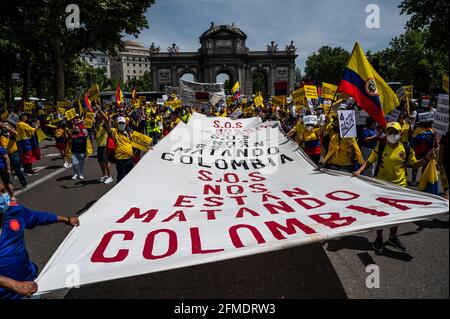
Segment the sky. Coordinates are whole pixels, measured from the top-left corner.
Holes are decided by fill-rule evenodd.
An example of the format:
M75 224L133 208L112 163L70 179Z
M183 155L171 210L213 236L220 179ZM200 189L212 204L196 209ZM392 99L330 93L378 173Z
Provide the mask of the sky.
M324 45L342 47L350 52L357 40L365 51L375 51L386 48L392 38L404 33L404 27L408 19L406 15L400 15L399 0L238 0L155 0L155 4L149 8L146 14L150 27L142 31L137 40L147 47L153 42L160 47L162 52L167 52L167 47L174 43L178 45L181 52L196 52L200 46L199 36L208 29L212 21L217 25L233 23L248 35L246 46L252 51L264 51L271 41L275 41L281 50L293 40L299 56L296 61L296 65L304 72L306 58ZM377 4L380 9L380 29L370 29L366 27L366 18L371 13L366 13L366 7L371 4Z

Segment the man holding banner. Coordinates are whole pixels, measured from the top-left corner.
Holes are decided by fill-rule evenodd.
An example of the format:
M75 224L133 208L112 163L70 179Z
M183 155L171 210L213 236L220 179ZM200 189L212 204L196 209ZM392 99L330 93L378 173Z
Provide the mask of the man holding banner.
M387 124L386 132L387 136L386 142L379 142L366 162L358 170L353 173L353 176L359 176L367 169L376 164L375 176L376 178L399 186L406 187L408 186L406 175L406 167L408 166L414 169L426 166L428 162L435 157L434 152L430 151L423 159L417 160L413 149L401 143L401 125L397 122L392 122ZM403 251L407 251L407 249L397 236L398 227L392 227L390 230L390 235L388 243ZM382 252L384 248L383 234L383 230L378 230L376 239L372 247L378 252Z

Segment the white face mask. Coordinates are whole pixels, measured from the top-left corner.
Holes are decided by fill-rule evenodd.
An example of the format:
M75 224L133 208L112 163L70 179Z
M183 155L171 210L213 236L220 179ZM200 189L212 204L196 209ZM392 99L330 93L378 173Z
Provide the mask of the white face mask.
M399 142L401 137L401 134L389 134L391 135L387 135L387 141L391 144L395 144Z

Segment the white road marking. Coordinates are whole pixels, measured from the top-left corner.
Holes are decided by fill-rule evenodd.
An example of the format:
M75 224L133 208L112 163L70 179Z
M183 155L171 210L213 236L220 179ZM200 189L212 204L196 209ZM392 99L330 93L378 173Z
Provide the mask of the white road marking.
M42 178L30 183L27 189L22 189L15 192L15 196L18 196L31 189L54 177L55 176L67 170L66 168L61 168L47 175ZM41 170L45 168L44 166Z
M60 153L51 153L44 156L45 157L55 157L60 156Z

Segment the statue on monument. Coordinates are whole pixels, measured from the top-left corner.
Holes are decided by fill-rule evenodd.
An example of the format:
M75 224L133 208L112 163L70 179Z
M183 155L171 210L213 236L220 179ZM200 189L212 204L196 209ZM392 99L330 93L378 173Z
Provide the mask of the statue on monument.
M168 52L172 54L180 53L179 52L179 48L174 42L171 47L168 47Z
M286 50L288 53L295 54L296 50L296 47L294 45L294 40L293 42L292 40L290 45L286 45Z
M272 40L271 45L267 45L267 51L270 53L274 53L278 51L278 44L275 44L275 41L273 41Z
M150 47L150 54L156 54L160 53L160 47L156 47L155 43L153 41Z

